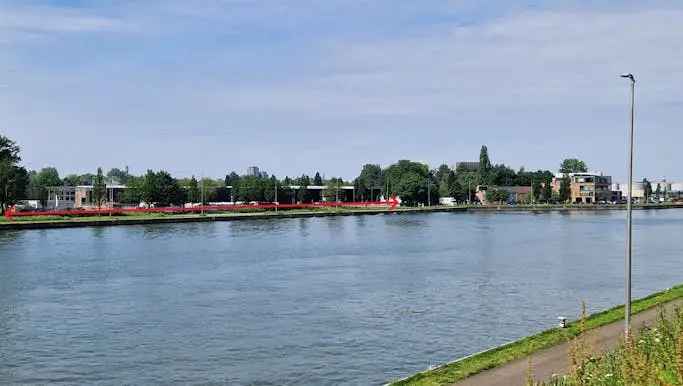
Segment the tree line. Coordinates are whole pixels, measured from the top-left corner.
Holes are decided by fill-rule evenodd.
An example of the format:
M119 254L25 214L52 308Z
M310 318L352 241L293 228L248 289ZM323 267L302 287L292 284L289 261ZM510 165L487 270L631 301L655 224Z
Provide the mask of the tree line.
M305 174L298 177L285 176L281 179L266 173L255 175L240 175L234 171L226 174L225 179L197 178L193 176L186 178L176 178L164 170L148 170L145 174L138 176L130 174L128 168L112 168L105 174L100 167L94 174L70 174L61 178L56 168L48 167L35 171L28 171L19 164L21 160L19 147L12 140L0 135L0 203L2 210L22 199L34 199L46 202L49 187L88 185L92 186L92 202L98 206L107 200L105 186L108 180L128 186L119 198L123 204L137 205L142 202L160 206L181 205L187 202L197 203L238 201L247 202L308 202L326 200L350 199L341 191L341 186L354 186L353 198L359 201L376 201L382 197L399 196L405 205L430 204L438 203L440 197L451 197L459 202L470 202L474 200L477 187L481 185L495 187L489 190L492 199L503 201L507 199L503 191L496 191L495 186L531 186L534 202L566 202L570 195L568 174L587 170L585 163L577 159L563 160L559 172L564 173L558 194L552 191L553 172L546 170L527 171L523 167L516 171L504 164L492 164L486 145L481 147L478 165L474 166L460 163L455 169L444 164L434 169L423 163L403 159L384 168L376 164L363 165L358 176L350 182L336 177L323 179L318 171L312 178ZM310 186L324 186L323 191L306 189ZM295 190L289 186L299 186Z

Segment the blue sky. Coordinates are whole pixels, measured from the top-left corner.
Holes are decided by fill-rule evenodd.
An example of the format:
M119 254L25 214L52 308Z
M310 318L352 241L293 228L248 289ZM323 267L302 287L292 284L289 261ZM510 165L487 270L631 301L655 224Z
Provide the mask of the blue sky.
M433 165L477 159L480 145L487 144L493 161L530 169L556 169L563 157L581 157L592 167L622 179L625 174L628 87L618 74L631 71L637 75L637 176L683 180L679 159L683 135L681 120L683 110L683 6L671 1L584 1L420 1L280 0L14 1L0 0L0 132L20 142L25 164L32 169L55 165L63 174L128 165L133 172L163 168L179 175L223 176L230 170L244 171L251 164L281 176L320 172L328 176L356 177L363 163L389 164L399 159L413 159Z

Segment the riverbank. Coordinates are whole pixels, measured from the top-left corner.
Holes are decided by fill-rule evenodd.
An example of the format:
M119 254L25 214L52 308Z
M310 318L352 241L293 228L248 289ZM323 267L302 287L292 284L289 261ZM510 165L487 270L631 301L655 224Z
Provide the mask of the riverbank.
M394 213L402 214L438 212L474 212L478 211L491 212L533 212L556 211L603 211L624 210L626 205L523 205L511 206L505 205L493 206L448 206L381 208L325 208L310 210L282 210L277 212L271 211L237 212L212 213L203 215L197 214L150 214L119 216L77 217L28 217L0 220L0 230L44 229L101 226L133 225L163 223L230 221L257 219L299 218L315 217L371 215ZM637 205L633 209L640 210L683 208L683 204L674 204L659 204Z
M538 354L532 362L538 378L546 377L555 373L560 373L566 359L566 343L581 332L580 321L577 320L569 323L566 329L553 328L534 335L456 360L391 383L392 386L436 386L458 384L474 385L517 384L514 380L519 378L519 384L524 384L525 373L528 368L527 357ZM594 330L605 337L604 346L609 347L618 342L619 334L615 333L623 330L624 307L622 305L589 316L584 323L588 330ZM634 326L639 326L638 321L642 322L650 319L656 314L653 309L658 306L683 301L683 284L637 300L632 303L633 314L639 316L634 318Z

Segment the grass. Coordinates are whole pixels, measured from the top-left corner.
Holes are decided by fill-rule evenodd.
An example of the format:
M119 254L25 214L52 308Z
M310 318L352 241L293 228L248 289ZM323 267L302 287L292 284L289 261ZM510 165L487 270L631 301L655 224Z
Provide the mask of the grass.
M567 375L555 376L547 383L537 382L530 375L525 383L529 386L594 386L651 385L666 386L683 385L683 310L677 306L670 315L666 315L663 309L659 312L656 325L652 328L646 327L630 338L622 341L617 348L606 353L597 352L590 341L591 332L584 334L572 340L572 349L569 355L572 365Z
M416 386L436 386L454 383L482 371L496 367L517 359L525 357L532 353L570 340L580 334L583 329L589 330L621 320L624 316L624 309L622 305L589 316L583 321L572 321L566 329L553 328L531 336L447 364L435 369L418 373L408 378L393 383L392 385L401 386L407 385ZM632 313L638 313L664 303L683 297L683 284L669 289L637 300L632 303Z

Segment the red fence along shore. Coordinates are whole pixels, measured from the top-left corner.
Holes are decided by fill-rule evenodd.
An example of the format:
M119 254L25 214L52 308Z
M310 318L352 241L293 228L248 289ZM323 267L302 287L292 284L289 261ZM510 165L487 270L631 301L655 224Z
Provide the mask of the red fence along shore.
M250 209L271 210L312 209L318 208L341 207L387 207L393 209L398 205L396 200L391 199L387 201L355 202L323 202L290 204L268 203L249 204L211 205L203 205L188 207L164 207L140 208L136 207L128 208L107 208L77 209L34 211L17 211L13 208L9 209L5 211L5 217L9 219L16 217L53 216L88 217L106 215L124 215L150 213L185 214L215 212L237 211Z

